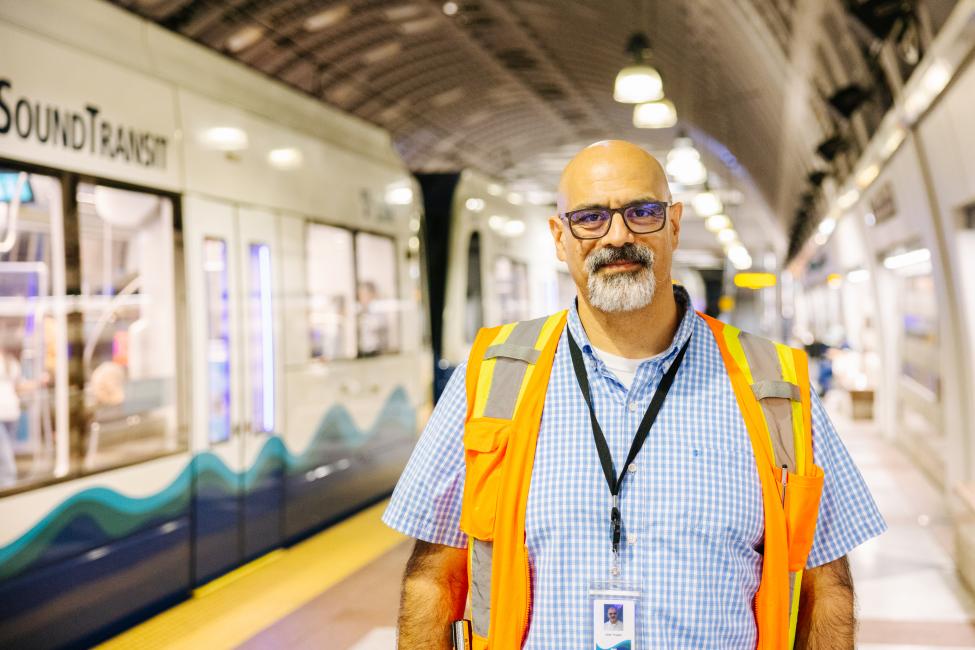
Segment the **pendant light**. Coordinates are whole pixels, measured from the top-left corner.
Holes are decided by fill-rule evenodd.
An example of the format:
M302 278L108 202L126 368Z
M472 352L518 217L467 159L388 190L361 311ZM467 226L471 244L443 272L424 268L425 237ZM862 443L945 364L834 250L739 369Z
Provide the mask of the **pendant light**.
M675 139L674 147L667 153L666 166L667 174L683 186L693 186L705 183L707 179L707 170L700 158L700 154L694 146L690 138L683 134Z
M647 128L652 129L669 128L673 126L677 123L677 115L675 106L669 99L662 99L661 100L637 104L634 108L633 121L634 126L638 128Z
M648 37L643 33L635 33L630 37L625 51L631 56L633 62L621 69L616 78L614 89L614 98L617 102L626 103L634 103L653 102L663 99L664 95L662 80L658 71L649 63L650 45Z
M709 217L721 213L724 209L721 199L706 185L703 191L695 195L692 199L692 204L697 215L701 217Z

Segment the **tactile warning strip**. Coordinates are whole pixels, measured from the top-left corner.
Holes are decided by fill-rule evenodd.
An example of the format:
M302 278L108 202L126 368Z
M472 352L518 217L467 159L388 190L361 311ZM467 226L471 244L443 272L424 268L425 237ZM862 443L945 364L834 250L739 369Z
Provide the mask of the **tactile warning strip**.
M386 505L384 501L291 548L277 550L196 590L192 598L97 647L102 650L135 649L144 650L165 649L234 648L280 618L286 616L330 587L390 550L407 538L381 524L380 517Z

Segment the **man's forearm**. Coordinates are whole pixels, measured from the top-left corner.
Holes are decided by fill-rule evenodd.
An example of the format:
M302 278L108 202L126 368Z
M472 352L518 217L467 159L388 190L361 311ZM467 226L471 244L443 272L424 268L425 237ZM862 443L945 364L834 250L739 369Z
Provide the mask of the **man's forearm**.
M466 551L418 541L407 565L403 583L398 625L398 650L447 650L451 649L450 623L463 617L467 594Z
M855 632L854 595L852 579L846 558L842 557L825 565L806 571L803 576L795 646L797 650L852 650L855 645Z

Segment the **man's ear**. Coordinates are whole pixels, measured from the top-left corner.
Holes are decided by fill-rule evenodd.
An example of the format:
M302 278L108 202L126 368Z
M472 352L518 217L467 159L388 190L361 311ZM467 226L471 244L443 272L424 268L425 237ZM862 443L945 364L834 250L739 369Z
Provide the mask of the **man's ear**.
M562 227L562 223L558 216L554 215L549 218L548 222L555 246L556 253L559 260L563 262L567 262L567 258L564 246L564 230Z
M673 239L673 250L677 249L679 245L681 221L683 205L680 201L672 205L670 209L670 226Z

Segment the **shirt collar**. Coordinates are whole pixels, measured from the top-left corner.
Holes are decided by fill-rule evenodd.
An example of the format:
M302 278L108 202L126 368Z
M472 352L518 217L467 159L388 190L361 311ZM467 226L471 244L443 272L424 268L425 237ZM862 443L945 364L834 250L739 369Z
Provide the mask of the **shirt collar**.
M668 348L660 354L655 356L653 360L666 362L673 358L677 352L690 337L694 327L695 312L691 306L689 295L683 286L674 283L673 291L678 310L683 310L683 315L673 340ZM597 364L602 363L594 353L590 342L579 317L576 300L573 300L567 316L567 326L570 332L584 353Z

